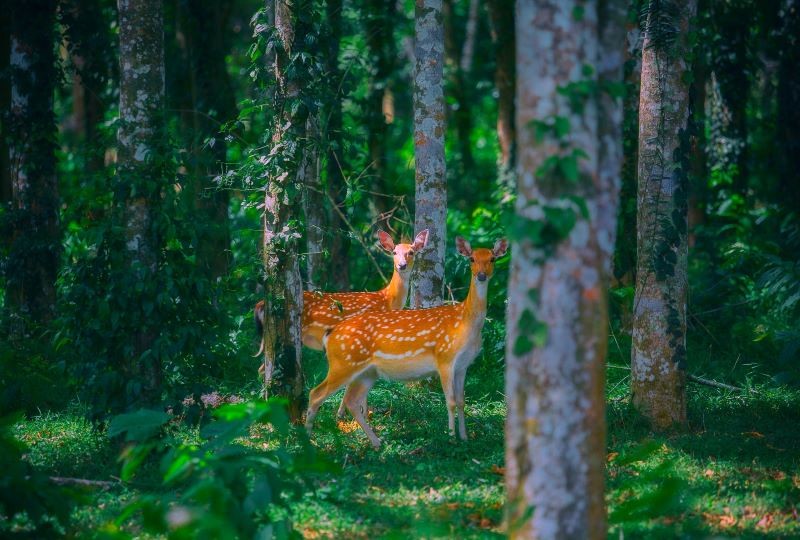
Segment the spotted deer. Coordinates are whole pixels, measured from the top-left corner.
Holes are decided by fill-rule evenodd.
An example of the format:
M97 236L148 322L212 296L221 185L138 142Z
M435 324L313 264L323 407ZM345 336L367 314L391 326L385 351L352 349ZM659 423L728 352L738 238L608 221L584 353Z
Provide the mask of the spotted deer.
M428 228L418 233L411 244L405 243L395 244L390 235L382 230L377 233L380 246L393 257L393 274L387 286L380 290L372 292L353 292L323 293L315 291L303 291L302 334L303 344L311 349L323 350L322 340L325 333L347 318L369 311L378 311L401 310L404 306L408 294L411 272L413 268L415 255L428 244ZM264 309L264 300L257 303L254 309L254 316L258 333L263 337ZM341 406L337 415L343 416L345 406ZM263 338L257 357L263 352ZM263 363L259 369L259 374L263 374Z
M342 387L347 386L343 402L364 431L375 448L379 448L381 442L365 419L367 393L379 377L402 381L422 378L438 373L447 403L449 432L455 437L455 413L458 408L460 439L466 440L464 408L464 385L466 372L481 348L481 332L486 316L488 282L494 274L495 261L506 253L508 244L505 239L498 240L492 249L480 248L473 250L467 241L459 237L456 242L458 253L470 260L472 276L466 299L460 303L424 309L365 313L348 319L334 328L323 339L328 361L328 373L324 381L311 391L305 428L311 433L315 416L324 400Z

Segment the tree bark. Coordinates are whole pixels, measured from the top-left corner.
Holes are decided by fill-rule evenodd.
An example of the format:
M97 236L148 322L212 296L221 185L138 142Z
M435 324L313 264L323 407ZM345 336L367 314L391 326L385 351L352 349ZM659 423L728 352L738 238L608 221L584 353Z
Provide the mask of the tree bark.
M642 51L642 34L639 23L639 16L642 0L635 0L628 13L626 38L625 93L623 100L623 159L621 177L620 207L618 217L617 233L621 236L636 230L636 219L638 135L639 124L638 120ZM616 246L613 267L613 277L616 285L625 286L632 285L635 280L636 258L636 247L634 242L618 242ZM630 332L630 313L627 305L623 305L623 328Z
M598 8L595 2L537 0L516 3L516 125L533 127L518 131L518 184L507 319L506 380L506 482L508 502L508 531L511 538L605 538L604 476L605 446L604 364L607 346L607 286L613 249L621 148L621 105L609 95L576 99L575 82L605 89L621 84L623 32L619 2L600 3L601 21L598 29ZM582 156L573 175L545 166L554 159L566 164L577 149ZM554 223L571 224L545 235L535 231L546 231Z
M321 163L319 151L319 144L320 132L317 118L309 117L306 126L306 135L308 142L302 159L301 174L298 183L305 187L303 201L305 213L307 289L312 290L324 289L325 273L325 254L324 239L326 226L325 221L325 200L321 176ZM337 263L342 264L342 259L338 259Z
M157 274L160 243L156 220L164 179L162 156L165 152L164 127L165 81L162 1L154 0L118 0L120 52L120 126L118 130L118 152L116 198L122 209L126 246L126 267L123 271L130 274L132 280L147 284L153 283ZM160 396L161 380L161 363L158 353L149 354L146 360L141 356L152 348L157 334L153 324L143 324L143 328L132 336L132 354L126 367L128 375L139 378L142 383L141 396L137 396L142 402L153 402ZM146 285L143 293L132 292L132 309L142 310L138 314L142 321L152 320L152 316L143 310L143 303L153 303L153 298L143 298L143 294L155 293Z
M689 137L687 132L689 113L689 88L684 74L690 68L685 59L690 20L696 11L696 0L684 0L675 4L678 8L675 14L660 13L652 9L648 17L644 34L639 121L637 271L632 339L631 386L633 404L658 430L686 422L686 362L687 246L687 222ZM655 21L670 14L675 18L671 22L678 30L675 41L663 40Z
M305 407L304 381L301 366L301 347L302 281L300 275L297 245L300 232L290 225L290 218L298 213L300 206L299 195L303 189L301 163L308 111L303 105L295 106L301 99L302 86L296 71L288 69L293 55L304 46L309 29L303 18L295 15L311 8L306 0L289 3L285 0L267 0L266 9L274 5L275 30L283 46L275 48L275 73L277 84L274 110L283 112L277 119L274 133L272 153L283 152L288 168L273 173L265 190L263 250L263 262L267 280L266 284L264 338L265 378L265 395L273 394L285 397L289 403L289 414L292 422L299 422Z
M499 163L499 175L501 179L511 177L515 163L514 155L515 151L516 136L514 98L515 100L515 35L513 3L511 0L489 0L488 7L492 26L492 36L495 47L495 67L494 80L498 95L497 133L501 151ZM512 177L509 183L513 183Z
M416 43L415 50L416 63L414 101L416 189L415 198L415 231L429 229L428 247L416 257L415 268L416 275L411 303L414 308L432 307L441 303L444 277L444 259L446 243L446 219L447 197L444 147L445 125L445 103L443 91L444 37L442 10L442 0L421 0L416 3L415 18Z
M458 177L463 178L474 170L474 161L471 148L472 116L469 108L470 100L466 78L472 65L465 67L461 61L465 56L463 52L467 45L466 38L462 47L456 35L456 16L454 12L453 0L444 0L443 7L444 33L444 46L450 90L454 105L449 111L449 116L455 126L459 152L458 167ZM472 6L476 6L474 12L477 13L477 0L470 0L470 16L473 11Z
M223 2L209 2L202 0L184 0L184 22L186 44L193 89L189 96L191 105L193 156L195 162L194 197L199 220L202 225L197 241L198 260L212 280L227 275L230 258L230 240L228 210L230 196L225 185L214 181L223 171L227 153L227 144L219 132L223 124L236 118L237 110L232 84L227 69L225 58L229 48L226 37L228 33L227 25L231 7ZM204 145L206 139L214 142Z
M9 151L9 142L10 134L9 123L10 119L11 87L10 77L0 77L0 204L4 205L9 204L13 201L13 191L10 166ZM4 36L0 40L0 73L8 73L10 65L10 55L11 15L10 10L1 10L0 15L0 36ZM10 234L3 234L2 244L5 248L10 240Z
M343 146L342 121L342 106L343 96L339 93L342 86L342 75L339 65L339 59L342 25L342 0L326 0L326 11L329 31L327 57L327 67L329 78L333 83L336 93L333 97L326 133L328 140L328 151L326 168L328 193L334 204L341 205L345 199L347 187L345 183L343 171L347 165L347 159ZM347 254L350 248L349 229L335 208L329 207L328 221L332 237L328 262L330 273L330 281L335 290L344 291L350 288L350 278Z
M373 191L383 194L391 194L392 181L387 176L387 148L390 127L384 114L384 100L391 91L391 79L397 63L397 54L393 32L393 20L395 16L395 0L368 0L365 5L365 30L371 65L371 75L368 82L368 94L366 104L365 118L367 130L367 141L371 171L374 176ZM376 226L385 229L390 229L384 214L391 208L387 205L387 198L380 195L373 195L370 201L376 215Z
M777 120L778 164L780 192L788 207L800 213L800 184L797 180L797 174L800 169L800 137L798 137L797 128L800 124L800 73L798 69L800 62L800 3L796 0L784 0L782 33L787 42L780 52L778 71L777 105L778 109Z
M8 120L10 175L13 202L11 243L6 269L8 306L14 315L38 324L45 324L53 317L56 297L55 281L59 265L60 244L58 218L58 196L55 151L56 128L53 110L54 88L57 77L55 71L55 37L54 33L56 2L52 0L19 0L11 11L10 40L11 105Z

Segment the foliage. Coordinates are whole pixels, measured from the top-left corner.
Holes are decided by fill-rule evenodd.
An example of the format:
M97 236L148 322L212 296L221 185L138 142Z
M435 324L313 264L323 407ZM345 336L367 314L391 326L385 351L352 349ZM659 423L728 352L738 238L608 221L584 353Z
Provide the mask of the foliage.
M59 537L69 519L71 509L76 500L75 495L66 489L52 484L48 477L30 463L25 456L29 448L14 435L14 427L23 418L23 414L13 414L0 417L0 467L4 473L0 477L0 535L6 538L48 538Z
M302 440L299 450L287 447L285 442L291 433L284 402L274 399L267 402L250 402L224 405L214 411L215 420L200 429L198 441L184 442L154 438L171 417L160 413L145 410L113 418L108 433L110 437L125 433L126 439L137 442L124 450L121 479L130 480L151 452L162 454L161 471L164 492L143 495L126 506L115 520L104 531L116 537L129 537L121 527L135 515L140 515L145 532L172 538L279 538L296 537L286 512L293 497L299 493L308 473L331 470Z

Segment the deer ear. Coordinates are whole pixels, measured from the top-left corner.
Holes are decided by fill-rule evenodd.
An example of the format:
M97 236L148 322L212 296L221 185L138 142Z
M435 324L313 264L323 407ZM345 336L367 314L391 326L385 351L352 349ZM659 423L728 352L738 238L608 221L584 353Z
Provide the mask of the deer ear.
M460 237L456 237L456 246L458 253L465 257L472 257L472 249L468 241L463 238L459 236Z
M427 244L429 235L429 229L424 229L416 235L413 244L413 248L415 251L419 251L424 248Z
M395 245L390 235L383 230L379 230L377 234L381 247L388 252L393 252Z
M492 254L497 258L501 257L506 254L508 247L508 242L506 238L501 238L496 241L494 245L492 250Z

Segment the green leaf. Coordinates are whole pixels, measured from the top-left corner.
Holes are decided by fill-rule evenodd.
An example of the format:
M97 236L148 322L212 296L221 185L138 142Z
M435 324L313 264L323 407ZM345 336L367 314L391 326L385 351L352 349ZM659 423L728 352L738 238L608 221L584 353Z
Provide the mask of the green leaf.
M513 352L515 356L522 356L533 350L534 346L533 342L529 339L527 335L522 334L517 337L514 343Z
M111 421L108 428L108 437L112 438L125 433L125 441L143 441L151 438L160 432L162 426L168 422L171 417L167 413L159 411L144 409L141 410L116 416Z
M566 136L570 133L571 127L568 118L561 116L554 116L554 123L553 127L558 138L562 138Z

